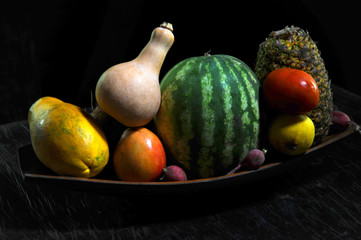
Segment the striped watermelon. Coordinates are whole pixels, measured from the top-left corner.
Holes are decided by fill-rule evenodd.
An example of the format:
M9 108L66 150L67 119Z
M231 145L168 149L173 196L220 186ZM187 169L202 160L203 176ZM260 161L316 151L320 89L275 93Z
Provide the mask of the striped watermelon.
M160 84L162 100L159 112L155 118L157 132L167 150L178 164L183 167L191 178L205 178L223 175L236 166L244 159L249 150L258 147L259 123L259 106L258 102L259 90L259 84L253 72L245 63L234 57L226 55L209 55L186 59L174 66L165 76Z

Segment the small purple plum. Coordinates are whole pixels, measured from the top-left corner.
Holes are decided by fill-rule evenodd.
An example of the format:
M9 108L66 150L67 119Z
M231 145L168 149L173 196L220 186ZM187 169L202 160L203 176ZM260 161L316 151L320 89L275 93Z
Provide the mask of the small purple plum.
M332 123L337 125L338 126L342 128L347 128L352 122L350 118L346 113L339 111L333 111L332 116Z
M171 165L163 169L164 177L165 182L166 181L185 181L187 180L187 176L183 169L178 166L174 165Z
M267 151L266 149L261 150L259 149L254 149L249 151L245 159L227 174L228 175L236 173L237 171L243 167L247 167L247 168L255 170L257 169L264 163L265 159L265 155Z
M335 110L332 114L332 122L333 124L331 125L334 130L337 131L342 131L346 130L349 126L353 126L355 130L361 134L361 130L359 125L353 121L351 119L347 114L341 111Z
M245 159L241 164L243 165L241 166L247 167L251 169L257 169L264 163L265 159L265 154L266 150L254 149L250 151L249 152Z

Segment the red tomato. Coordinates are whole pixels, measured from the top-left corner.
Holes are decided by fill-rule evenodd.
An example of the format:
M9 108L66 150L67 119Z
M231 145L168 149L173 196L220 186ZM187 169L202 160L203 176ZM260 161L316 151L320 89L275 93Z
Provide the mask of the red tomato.
M319 104L319 92L317 84L311 75L301 70L288 68L282 68L273 71L266 77L263 83L263 92L266 101L271 108L289 114L304 114L314 109Z

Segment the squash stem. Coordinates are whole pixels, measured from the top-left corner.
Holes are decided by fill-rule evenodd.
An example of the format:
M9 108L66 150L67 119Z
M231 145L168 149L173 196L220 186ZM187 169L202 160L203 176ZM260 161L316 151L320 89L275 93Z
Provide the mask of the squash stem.
M160 26L160 27L165 28L173 32L173 25L172 24L167 22L163 22Z

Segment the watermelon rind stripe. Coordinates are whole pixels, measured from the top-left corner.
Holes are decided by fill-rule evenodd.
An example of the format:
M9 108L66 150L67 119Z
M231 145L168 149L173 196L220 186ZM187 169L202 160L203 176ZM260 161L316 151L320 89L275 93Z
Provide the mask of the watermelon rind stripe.
M216 126L215 123L215 116L213 108L211 104L213 97L212 75L210 69L210 64L211 63L207 62L201 66L200 71L202 72L202 76L200 80L201 90L201 115L203 124L201 132L201 141L202 145L199 151L199 157L197 163L199 167L199 173L201 176L214 173L209 173L210 169L214 169L214 156L209 152L214 144L214 131ZM195 131L199 131L198 129Z
M224 130L223 147L221 154L221 159L222 159L221 163L223 168L230 165L233 161L233 157L234 144L232 144L235 139L235 133L233 128L234 122L234 111L232 111L233 103L233 94L232 93L233 89L231 84L234 83L235 78L230 78L227 73L225 75L224 70L228 71L228 67L225 63L227 62L222 61L222 64L216 57L214 60L219 71L220 79L218 80L223 90L223 102L224 120L223 118L224 125L223 132Z
M190 140L194 138L194 131L192 127L192 113L190 107L189 109L190 104L188 101L192 99L193 93L193 88L187 87L184 92L180 91L179 90L179 94L187 96L183 99L186 101L182 104L177 106L176 112L180 113L180 116L174 116L175 118L179 117L178 121L181 121L173 126L180 127L180 131L175 131L180 133L182 135L178 137L181 139L174 144L176 144L175 148L178 155L184 157L180 159L180 163L187 169L191 169L190 165L191 161L192 146L188 144ZM190 60L192 61L187 61L185 65L179 66L182 67L177 73L176 78L178 78L182 81L180 84L189 84L187 81L188 78L187 73L189 74L189 70L195 60ZM184 74L181 76L179 76L179 73Z

